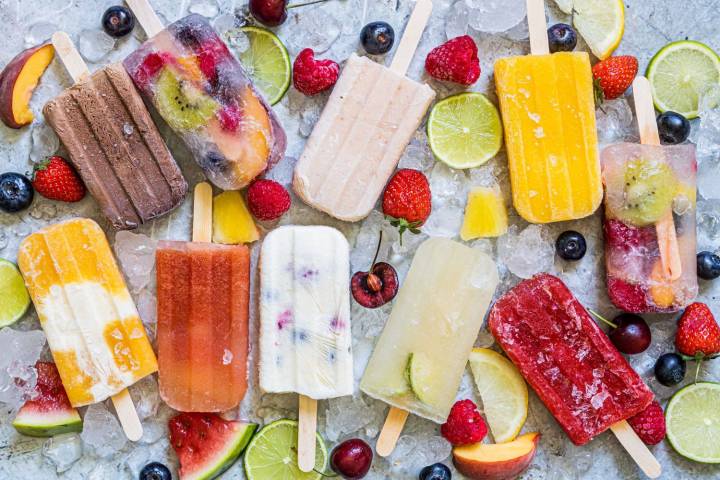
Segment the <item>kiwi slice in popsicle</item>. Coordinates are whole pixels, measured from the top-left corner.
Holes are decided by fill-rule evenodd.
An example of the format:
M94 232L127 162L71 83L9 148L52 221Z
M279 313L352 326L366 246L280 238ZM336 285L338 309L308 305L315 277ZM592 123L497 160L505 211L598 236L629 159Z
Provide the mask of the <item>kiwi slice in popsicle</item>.
M627 162L625 167L624 200L622 207L618 213L619 218L627 223L641 227L657 223L672 207L672 203L678 188L676 179L670 167L664 162L639 156Z
M157 81L155 93L158 111L169 125L176 131L193 131L206 124L209 119L214 115L219 106L216 101L190 82L179 78L168 68L164 68Z

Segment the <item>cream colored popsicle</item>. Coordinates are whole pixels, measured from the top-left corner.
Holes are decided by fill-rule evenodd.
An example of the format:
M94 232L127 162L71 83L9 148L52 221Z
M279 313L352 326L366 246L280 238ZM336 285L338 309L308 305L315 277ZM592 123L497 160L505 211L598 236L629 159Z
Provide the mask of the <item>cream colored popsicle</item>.
M436 93L429 87L404 76L432 7L432 0L419 0L416 6L390 68L354 54L350 56L295 169L293 184L295 192L308 204L341 220L356 221L366 217L374 206L387 181L397 165L404 149L419 126Z

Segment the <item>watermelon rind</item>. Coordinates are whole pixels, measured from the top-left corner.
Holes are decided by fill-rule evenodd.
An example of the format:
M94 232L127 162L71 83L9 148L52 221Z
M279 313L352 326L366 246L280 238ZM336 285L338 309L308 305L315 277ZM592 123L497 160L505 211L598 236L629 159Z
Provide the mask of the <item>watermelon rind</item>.
M186 465L181 465L180 480L211 480L216 478L231 467L237 460L248 445L258 427L258 424L244 423L238 422L238 427L235 433L229 437L226 446L220 449L202 465L192 465L192 471L189 471L190 466Z
M83 425L82 420L78 412L75 408L59 411L39 411L25 406L20 409L12 424L18 433L28 436L37 437L49 437L66 433L81 432Z

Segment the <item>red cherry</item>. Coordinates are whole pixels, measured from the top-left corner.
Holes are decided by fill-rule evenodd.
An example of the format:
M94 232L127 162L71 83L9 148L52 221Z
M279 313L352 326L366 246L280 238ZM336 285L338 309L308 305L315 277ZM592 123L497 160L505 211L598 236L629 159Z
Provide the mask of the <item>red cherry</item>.
M373 452L369 445L361 439L350 439L343 442L334 448L331 454L331 469L346 479L353 480L363 478L368 472L372 464Z
M288 15L287 10L287 0L249 0L249 8L250 12L258 21L267 26L274 27L283 24L286 20Z

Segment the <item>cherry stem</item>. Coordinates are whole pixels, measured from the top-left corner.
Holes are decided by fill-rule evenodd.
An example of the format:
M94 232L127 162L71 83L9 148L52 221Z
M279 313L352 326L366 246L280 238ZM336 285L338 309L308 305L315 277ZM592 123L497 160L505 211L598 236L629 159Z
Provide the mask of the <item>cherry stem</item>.
M375 254L370 268L369 273L373 273L374 268L377 258L378 257L381 245L383 236L383 234L382 229L380 232L379 239Z
M314 468L313 471L323 477L331 478L338 477L339 475L335 473L330 474L326 472L322 472Z
M293 4L288 5L286 8L289 9L300 7L307 6L320 3L323 3L329 0L312 0L310 1L301 3Z
M695 374L694 383L697 383L698 378L703 359L704 359L704 355L702 353L698 352L697 352L695 356L696 366L696 370Z
M617 329L618 327L616 324L608 320L596 312L591 309L586 309L592 314L606 324L613 328Z

